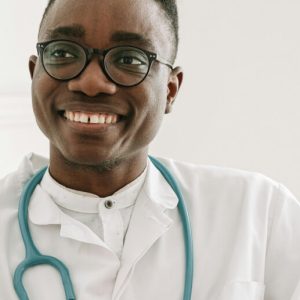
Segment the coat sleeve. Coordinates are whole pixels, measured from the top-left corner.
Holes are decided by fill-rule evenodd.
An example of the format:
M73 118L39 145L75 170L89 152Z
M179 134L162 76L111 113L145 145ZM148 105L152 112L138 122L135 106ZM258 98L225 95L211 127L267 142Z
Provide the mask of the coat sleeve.
M265 285L265 300L300 300L300 204L294 196L284 187L280 185L275 196L274 197L272 205L272 213L270 217L270 224L268 242L266 252Z

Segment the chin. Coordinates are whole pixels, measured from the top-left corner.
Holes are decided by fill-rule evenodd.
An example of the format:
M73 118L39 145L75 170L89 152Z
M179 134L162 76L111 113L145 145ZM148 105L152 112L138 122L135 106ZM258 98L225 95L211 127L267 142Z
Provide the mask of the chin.
M94 151L88 151L88 149L84 149L84 151L73 151L66 153L62 154L62 156L64 163L70 166L78 168L90 169L105 170L110 170L116 167L120 164L121 160L119 157L115 156L110 153L105 153L93 150Z

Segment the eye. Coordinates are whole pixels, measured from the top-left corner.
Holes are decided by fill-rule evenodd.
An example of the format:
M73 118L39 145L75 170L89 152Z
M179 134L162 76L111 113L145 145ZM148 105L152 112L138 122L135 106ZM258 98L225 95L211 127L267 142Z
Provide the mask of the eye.
M140 67L148 64L148 59L144 52L135 49L129 48L123 48L119 49L117 48L113 50L112 51L109 56L109 61L113 63L115 66L124 67Z
M58 65L62 65L60 66L67 65L76 63L79 61L83 58L84 58L84 50L78 45L74 43L65 41L55 41L49 44L48 44L43 53L43 59L45 64Z
M58 50L53 50L51 54L50 53L51 57L60 58L75 58L76 56L74 54L62 49L56 49Z
M146 64L138 58L131 56L124 56L117 59L119 60L115 61L120 64L131 65L139 65Z

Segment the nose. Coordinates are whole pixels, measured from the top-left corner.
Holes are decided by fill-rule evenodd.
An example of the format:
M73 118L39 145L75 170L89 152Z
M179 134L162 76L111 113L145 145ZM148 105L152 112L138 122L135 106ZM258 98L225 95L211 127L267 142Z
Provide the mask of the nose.
M68 87L70 91L77 92L81 92L91 97L97 96L99 94L113 94L116 92L117 88L116 84L109 80L105 75L99 64L98 60L95 56L90 62L82 73L77 77L73 79L68 82Z

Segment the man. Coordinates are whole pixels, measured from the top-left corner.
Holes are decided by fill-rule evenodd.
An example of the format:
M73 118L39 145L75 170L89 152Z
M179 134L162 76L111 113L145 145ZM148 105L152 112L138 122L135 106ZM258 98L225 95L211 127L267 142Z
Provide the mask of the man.
M18 220L18 207L24 184L29 181L40 168L49 165L47 170L33 190L28 211L28 224L34 242L40 253L58 258L68 269L76 298L82 300L107 299L134 300L183 300L185 265L185 254L182 222L177 209L178 197L159 171L148 158L148 146L157 133L165 113L169 113L182 82L183 74L181 68L173 66L177 48L177 9L174 1L150 0L141 1L127 0L51 0L47 8L39 30L38 56L30 57L29 66L32 79L32 100L37 123L50 141L50 162L34 154L27 156L17 171L4 178L0 184L0 267L0 300L18 300L13 283L14 272L26 255ZM194 270L192 300L300 300L300 204L284 187L261 175L223 168L197 166L165 159L159 159L177 179L190 215L194 250ZM24 272L23 283L30 299L66 299L60 276L56 269L48 265L38 265Z

